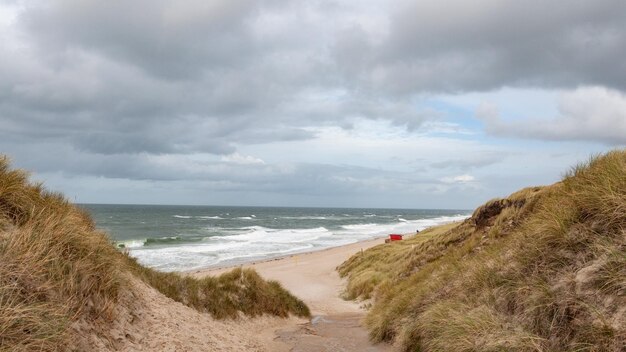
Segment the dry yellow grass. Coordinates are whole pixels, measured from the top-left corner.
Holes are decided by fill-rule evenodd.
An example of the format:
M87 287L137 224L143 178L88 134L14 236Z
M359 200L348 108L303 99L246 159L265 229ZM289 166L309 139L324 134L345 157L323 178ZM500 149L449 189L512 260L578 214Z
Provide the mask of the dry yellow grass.
M443 231L413 246L385 246L372 249L350 259L339 268L340 273L349 278L347 297L374 297L374 304L366 319L373 340L395 341L405 351L625 351L626 344L626 151L614 151L573 168L560 183L544 188L527 188L504 199L493 200L476 210L471 218L454 228ZM386 262L381 252L387 252L395 260Z
M413 255L421 251L417 250L435 237L459 225L458 223L452 223L438 227L427 229L402 241L391 242L382 246L378 246L370 249L362 255L358 254L352 257L338 268L339 272L343 277L349 273L349 282L344 296L347 299L353 299L357 298L370 299L374 288L405 272L412 261L419 259Z
M308 308L276 283L263 280L252 270L236 270L216 278L196 279L175 274L165 274L143 267L114 247L106 235L96 230L93 222L87 214L67 201L61 195L45 191L40 185L30 183L24 171L10 169L7 157L0 157L0 351L55 351L71 348L72 337L70 327L96 327L90 330L106 338L108 332L106 326L115 319L115 308L121 291L132 289L128 279L132 275L136 275L169 297L219 318L236 316L240 313L255 316L263 313L285 316L291 314L309 316Z

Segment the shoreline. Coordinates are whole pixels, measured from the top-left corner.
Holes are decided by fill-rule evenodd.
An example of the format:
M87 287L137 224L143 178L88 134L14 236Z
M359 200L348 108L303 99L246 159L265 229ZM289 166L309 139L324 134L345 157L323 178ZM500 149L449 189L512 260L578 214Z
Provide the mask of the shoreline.
M362 243L365 247L363 249L371 248L370 242L379 242L389 237L389 235L382 236L337 246L325 247L315 250L309 250L301 252L297 252L289 254L285 254L273 257L257 259L240 263L211 266L203 268L191 269L187 270L173 271L185 275L191 275L211 273L217 272L222 273L237 268L243 268L252 267L275 261L281 261L300 256L305 256L317 253L322 253L346 247L355 247ZM408 234L403 234L404 238L415 235L417 233L410 233Z
M259 212L258 219L244 220L233 220L239 217L213 221L192 212L176 211L192 219L175 219L170 223L165 216L149 212L145 214L140 212L127 213L119 211L120 221L105 216L106 212L100 210L99 216L104 219L99 226L118 230L118 236L109 236L116 246L125 249L143 265L165 272L192 273L200 270L240 266L250 263L276 259L379 238L393 233L402 234L412 234L430 227L466 218L470 214L462 213L448 213L435 210L412 214L396 212L372 215L354 211L349 214L332 215L324 213L325 217L308 216L298 213L275 214ZM133 222L138 219L150 220L149 226ZM127 222L135 223L137 229L127 224ZM111 209L112 214L117 214L118 210ZM165 215L176 212L174 208ZM162 225L157 229L152 226Z
M311 318L272 319L273 324L264 326L253 332L263 343L267 351L293 351L308 352L344 350L349 351L389 352L396 350L392 345L385 343L374 344L370 341L369 334L363 323L367 310L363 301L342 299L348 280L340 277L336 268L357 253L385 243L386 236L334 247L254 261L242 264L187 271L185 274L198 278L209 276L217 276L235 268L252 268L266 280L276 281L284 288L307 304L311 312ZM421 234L425 229L419 232L404 233L404 240ZM429 228L443 226L440 224Z
M323 315L341 312L350 312L355 313L361 311L357 302L343 300L340 295L345 287L345 280L340 277L335 268L355 254L361 251L384 243L385 236L378 238L335 247L295 254L237 265L195 270L184 273L195 277L216 276L236 268L251 268L255 270L265 279L277 281L292 293L307 303L313 315Z
M346 286L346 279L339 277L336 267L360 251L385 243L386 236L355 243L258 261L232 266L195 270L186 274L199 278L209 276L216 276L238 267L255 269L264 279L275 281L294 295L306 303L311 312L311 318L273 319L273 324L262 329L255 334L264 344L267 351L299 351L304 352L341 350L352 351L388 352L393 350L392 346L386 343L374 344L370 342L368 332L362 324L366 311L360 302L342 299L342 294Z
M311 316L307 318L296 317L292 315L285 318L265 314L253 317L241 316L234 320L219 320L167 298L154 289L138 281L139 293L149 304L139 313L142 323L133 334L138 340L145 341L151 350L165 350L167 346L176 346L176 350L185 350L180 346L188 346L188 350L199 350L216 351L221 350L295 352L365 351L374 352L392 352L398 349L389 343L372 343L363 322L367 312L368 301L343 300L347 278L341 278L336 268L351 257L360 252L385 243L386 235L371 239L318 250L291 254L239 264L177 272L183 275L198 278L219 275L235 268L253 268L263 279L277 282L292 294L302 300L310 308ZM404 239L419 237L425 231L404 233ZM202 330L218 332L220 334L195 335L199 326Z
M236 268L251 268L257 271L264 279L276 281L292 293L307 303L313 315L324 315L340 313L365 313L359 306L359 302L344 300L341 296L346 285L346 279L340 278L336 268L354 255L369 248L385 243L386 236L344 245L261 260L236 265L232 265L188 271L183 274L200 278L206 276L217 276ZM404 234L406 239L417 234L416 233Z

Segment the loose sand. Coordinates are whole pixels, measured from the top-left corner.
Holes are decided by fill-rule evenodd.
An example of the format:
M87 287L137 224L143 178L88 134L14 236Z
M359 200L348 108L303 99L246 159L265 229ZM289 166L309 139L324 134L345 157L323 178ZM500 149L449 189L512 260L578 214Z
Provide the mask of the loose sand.
M345 283L336 272L335 268L355 253L385 242L379 239L329 249L244 265L256 269L264 278L278 281L286 288L299 297L310 307L313 316L310 320L292 317L288 319L268 316L257 318L241 317L235 320L215 320L208 314L201 313L164 296L138 279L132 278L134 289L126 293L118 306L117 319L109 334L113 339L99 339L97 334L81 329L80 323L75 327L82 337L75 342L77 350L85 350L82 346L91 346L91 350L110 351L293 351L307 352L318 351L391 351L391 346L384 344L373 345L369 342L367 333L361 322L366 312L356 303L339 298ZM192 272L187 274L198 276L217 275L233 267Z

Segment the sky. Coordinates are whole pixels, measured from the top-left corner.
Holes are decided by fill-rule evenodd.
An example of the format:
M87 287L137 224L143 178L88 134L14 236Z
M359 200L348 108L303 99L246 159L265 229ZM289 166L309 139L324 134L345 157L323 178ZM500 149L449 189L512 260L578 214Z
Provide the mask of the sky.
M13 166L30 170L33 179L79 203L418 208L472 209L490 199L505 196L523 187L555 183L574 165L598 153L626 146L626 2L619 0L532 0L418 1L328 0L296 1L262 0L109 0L0 0L0 153L10 156Z

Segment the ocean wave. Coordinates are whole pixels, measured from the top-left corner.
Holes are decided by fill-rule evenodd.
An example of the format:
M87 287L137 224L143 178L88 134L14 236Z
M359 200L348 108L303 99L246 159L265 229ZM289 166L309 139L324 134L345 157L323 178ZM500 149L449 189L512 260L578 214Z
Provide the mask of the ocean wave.
M284 245L276 246L263 246L247 247L240 244L217 243L212 245L205 245L174 247L167 247L159 249L148 249L134 250L132 253L141 263L163 271L191 270L217 265L241 263L247 261L303 252L309 251L314 249L314 245L309 243L305 244Z
M451 215L422 219L410 220L394 215L390 223L373 221L365 224L354 223L335 227L331 225L327 227L279 229L262 226L251 226L220 228L207 228L211 235L199 237L174 236L148 240L130 241L125 244L132 254L142 263L165 271L188 270L219 265L243 263L250 260L263 259L284 255L338 246L378 237L385 236L390 233L413 233L417 230L467 218L466 214ZM195 238L197 242L191 243Z
M167 236L165 237L155 238L135 239L123 241L116 241L115 244L118 248L123 248L134 249L151 246L166 245L171 245L191 243L203 241L207 237L196 237L174 236Z
M202 219L224 219L223 217L217 216L197 216L197 218Z
M115 243L116 247L121 248L127 248L129 249L141 247L144 245L145 239L140 239L142 240L137 240L117 241Z
M283 217L280 217L280 219L284 219L303 220L338 220L343 218L341 218L331 216L330 217L324 216L287 216Z
M168 237L154 238L147 238L144 242L144 246L161 245L177 244L182 243L198 242L203 240L203 237L189 237L173 236Z
M188 219L192 218L191 216L181 215L173 215L174 218Z
M351 230L367 230L373 228L377 226L381 226L380 224L374 223L368 223L364 224L352 224L340 226L344 229Z
M324 235L333 235L330 231L324 227L321 227L309 229L274 229L258 226L247 227L247 232L235 235L215 236L217 238L232 241L242 241L258 243L261 242L277 244L278 243L293 243L304 242L314 240Z
M359 224L346 225L342 226L342 231L337 231L337 235L354 236L361 238L364 236L368 236L372 237L384 235L391 233L411 233L417 230L421 231L426 228L452 222L466 219L469 215L461 215L447 216L443 216L432 218L411 220L407 220L399 217L397 222L384 224L377 223Z
M235 259L248 258L262 258L272 256L276 256L294 253L302 252L310 249L314 247L312 244L305 244L291 247L283 249L279 249L267 251L260 250L254 251L249 251L245 254L233 255L224 255L218 256L217 262L225 262L230 261Z

